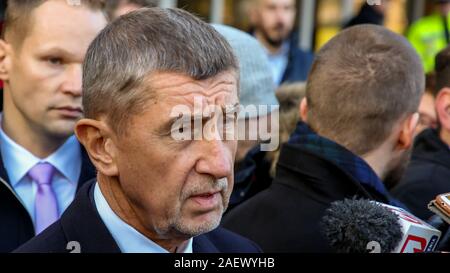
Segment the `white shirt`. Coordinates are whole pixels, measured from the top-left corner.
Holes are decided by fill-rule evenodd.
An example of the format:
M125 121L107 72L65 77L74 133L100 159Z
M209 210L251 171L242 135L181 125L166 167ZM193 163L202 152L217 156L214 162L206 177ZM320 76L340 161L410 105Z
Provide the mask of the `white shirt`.
M98 213L120 249L122 253L169 253L168 251L149 239L131 226L118 217L110 207L103 195L97 182L94 191L94 197L95 203ZM193 239L191 238L185 248L176 252L180 253L193 253L193 246L192 248Z
M42 159L35 156L9 138L0 126L0 144L1 154L4 166L9 178L10 184L14 190L31 217L33 224L35 224L35 199L37 191L37 183L33 182L27 174L32 167L39 163L47 162L54 166L56 169L52 182L52 187L55 193L58 205L58 211L60 216L74 199L81 171L81 150L80 145L75 136L71 136L59 149L46 158Z

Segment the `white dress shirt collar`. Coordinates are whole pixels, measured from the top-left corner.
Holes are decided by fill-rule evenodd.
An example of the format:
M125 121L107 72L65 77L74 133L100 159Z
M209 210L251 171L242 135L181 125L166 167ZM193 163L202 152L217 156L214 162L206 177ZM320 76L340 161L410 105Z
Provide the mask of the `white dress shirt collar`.
M94 191L94 199L97 210L101 218L119 247L123 253L169 253L168 251L149 239L118 217L110 207L103 195L97 182ZM184 249L180 249L177 253L193 253L193 246L192 248L193 239L191 238Z
M64 144L60 147L52 154L46 158L40 159L16 143L10 138L6 134L0 126L0 147L4 165L9 177L10 182L13 187L25 176L32 167L41 162L47 162L53 165L63 176L67 178L70 183L76 184L79 178L81 167L81 160L77 160L81 157L81 148L75 136L69 137Z

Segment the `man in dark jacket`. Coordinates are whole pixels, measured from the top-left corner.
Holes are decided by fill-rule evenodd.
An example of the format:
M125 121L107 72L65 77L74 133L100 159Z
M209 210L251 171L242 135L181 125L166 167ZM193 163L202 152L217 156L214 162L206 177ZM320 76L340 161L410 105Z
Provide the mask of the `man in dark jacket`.
M427 204L439 194L450 192L450 85L450 47L447 47L436 56L436 87L439 91L436 100L436 110L440 126L438 130L429 130L425 131L417 137L413 153L412 160L401 183L393 191L393 195L403 202L415 214L425 220L434 214L427 209Z
M17 252L67 252L67 243L74 242L80 252L165 253L222 252L260 252L259 248L247 239L218 227L223 213L227 208L233 185L233 166L238 140L221 136L219 129L236 125L239 74L238 63L229 44L214 28L185 11L177 9L144 8L117 19L98 35L88 50L84 66L83 88L83 103L86 117L78 122L75 129L77 137L85 147L98 171L97 180L85 186L61 219L31 241L20 248ZM232 124L222 124L224 115Z
M274 79L274 83L278 86L285 82L306 81L313 59L313 54L310 52L306 52L300 49L298 38L294 30L296 11L296 4L294 0L256 0L251 8L250 18L253 29L253 34L265 48L271 65Z
M334 201L355 197L369 199L398 206L402 205L390 196L382 181L386 177L397 177L408 158L418 117L417 110L424 86L423 70L419 58L406 39L381 27L372 25L361 25L346 30L330 41L318 54L310 75L305 99L301 106L301 117L306 123L299 123L289 142L281 150L276 177L271 187L255 196L230 212L223 221L224 226L255 241L266 252L333 252L320 229L320 223L325 211Z
M1 115L0 142L0 252L10 252L36 235L57 220L74 199L77 190L85 182L95 177L95 170L74 134L74 125L82 117L81 92L82 63L89 44L107 23L101 1L84 1L81 6L72 6L66 1L52 1L32 0L28 1L8 0L3 36L0 42L0 78L4 84L4 110Z

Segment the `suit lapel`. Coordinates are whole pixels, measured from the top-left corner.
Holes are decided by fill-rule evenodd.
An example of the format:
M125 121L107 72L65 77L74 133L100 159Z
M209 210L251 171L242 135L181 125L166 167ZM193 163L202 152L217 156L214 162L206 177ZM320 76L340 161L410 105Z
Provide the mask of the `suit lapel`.
M0 176L3 180L9 184L10 184L9 177L9 176L6 171L3 160L1 154L1 150L0 153Z
M94 205L93 192L95 180L91 180L84 185L80 190L71 206L69 207L61 218L61 223L67 242L75 241L80 243L82 253L119 253L121 252L115 241L101 219Z
M211 241L206 235L200 235L196 237L195 237L193 241L193 252L196 253L220 253L220 251Z

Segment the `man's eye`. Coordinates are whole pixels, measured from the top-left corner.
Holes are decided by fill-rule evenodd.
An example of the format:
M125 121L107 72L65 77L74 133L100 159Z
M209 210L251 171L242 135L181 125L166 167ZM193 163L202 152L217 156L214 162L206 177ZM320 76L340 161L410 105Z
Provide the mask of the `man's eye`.
M54 57L50 57L52 58L48 58L47 61L53 65L61 65L62 63L62 59L60 58Z

